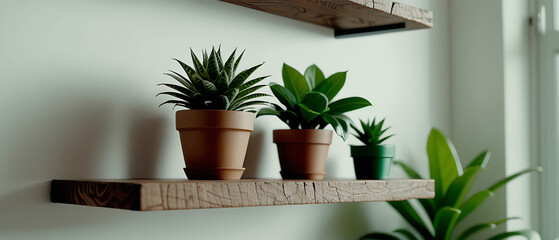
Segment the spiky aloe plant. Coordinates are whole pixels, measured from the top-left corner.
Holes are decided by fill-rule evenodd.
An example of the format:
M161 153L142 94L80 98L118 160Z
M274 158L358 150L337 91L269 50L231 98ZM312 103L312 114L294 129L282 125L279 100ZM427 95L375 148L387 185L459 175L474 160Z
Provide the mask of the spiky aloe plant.
M213 47L209 55L203 50L202 62L191 49L191 56L194 68L177 59L172 59L178 62L186 74L186 77L174 71L165 74L176 80L181 85L166 83L158 84L170 88L176 91L170 91L162 92L156 95L166 95L174 97L175 99L166 101L159 105L171 104L193 110L200 109L209 109L239 111L250 111L255 112L254 106L259 105L265 105L269 102L257 100L257 98L268 96L268 94L260 93L255 92L265 85L256 85L269 76L260 77L246 81L252 73L260 67L263 63L244 70L237 74L236 71L244 52L244 50L237 59L235 58L236 48L231 54L225 62L223 62L220 49L216 51Z
M360 119L360 123L363 130L358 129L355 125L351 124L352 129L356 132L352 134L365 145L368 146L378 146L391 137L395 135L394 134L384 137L383 138L383 134L391 127L383 128L385 119L382 119L380 122L376 123L376 118L374 118L372 122L368 121L366 122Z

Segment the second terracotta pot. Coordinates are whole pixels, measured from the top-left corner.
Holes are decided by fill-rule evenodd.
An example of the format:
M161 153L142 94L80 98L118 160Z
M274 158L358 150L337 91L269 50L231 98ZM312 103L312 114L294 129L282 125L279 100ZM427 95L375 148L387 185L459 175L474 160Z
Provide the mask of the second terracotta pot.
M273 140L277 145L281 168L281 174L283 179L299 179L322 180L326 174L325 169L328 152L329 147L332 141L333 132L331 130L317 129L291 129L287 130L273 130Z
M186 167L184 170L189 179L208 179L229 180L240 179L245 169L243 165L248 145L249 137L253 129L255 114L248 112L216 110L185 110L176 112L176 127L180 134L180 138Z

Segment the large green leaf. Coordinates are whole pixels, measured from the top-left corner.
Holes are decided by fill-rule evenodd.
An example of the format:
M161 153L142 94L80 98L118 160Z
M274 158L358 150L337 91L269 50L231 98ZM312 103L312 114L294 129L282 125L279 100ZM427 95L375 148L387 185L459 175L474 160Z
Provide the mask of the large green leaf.
M490 197L494 196L494 192L487 190L483 190L473 195L460 206L462 213L457 221L458 223L460 222L467 216L476 209L489 197Z
M281 115L281 111L275 110L277 109L267 108L261 108L257 113L256 117L258 117L268 115L279 116Z
M293 109L297 103L298 102L295 96L291 91L284 87L279 84L273 82L269 84L272 92L277 99L289 109Z
M310 122L320 115L320 112L317 112L313 110L309 107L303 103L299 103L298 105L299 107L301 116L307 123ZM312 127L302 126L304 128L310 128Z
M346 72L339 72L330 76L326 79L319 85L318 85L313 89L316 91L322 92L323 93L327 96L330 101L335 97L342 88L344 86L346 78Z
M309 86L310 90L312 90L317 86L321 84L325 79L325 77L322 71L314 64L310 66L305 70L305 78Z
M507 221L517 219L521 219L517 217L509 217L511 218L506 218L501 220L490 222L473 225L473 226L465 230L458 236L457 240L465 240L476 233L487 229L495 229L497 225L499 225L506 222Z
M431 178L435 180L435 194L440 197L435 198L435 204L436 208L441 208L444 202L444 197L448 188L457 177L463 174L462 168L454 147L450 141L446 139L444 135L438 129L433 129L429 136L427 146L427 151L429 159L429 165Z
M435 217L434 225L436 240L450 240L452 235L453 230L457 220L461 212L459 209L446 206L438 210Z
M351 126L351 120L347 117L345 115L341 115L341 114L339 115L335 115L333 116L339 123L342 128L341 131L342 129L341 135L339 132L338 134L344 141L348 138L349 134L350 124Z
M330 103L328 107L330 108L329 113L329 114L333 115L342 114L351 111L355 110L372 105L369 101L363 98L359 97L350 97L348 98L344 98Z
M407 240L419 240L413 233L406 229L398 229L393 232L398 233L403 236Z
M400 240L399 238L393 235L385 233L380 233L376 232L378 233L370 233L366 235L358 239L360 240Z
M320 113L324 112L327 109L328 105L328 98L323 93L310 91L305 94L301 104L303 104L315 112Z
M432 199L419 199L419 201L422 206L431 219L431 221L434 221L435 215L435 211L434 200ZM395 166L396 165L400 165L404 171L410 178L415 179L424 179L424 178L409 166L406 164L400 161L394 161Z
M475 194L463 203L461 207L462 213L457 222L460 222L467 216L476 209L489 197L494 196L494 192L505 185L509 182L525 174L532 172L541 172L543 168L539 167L537 168L524 170L503 179L494 184L486 190L481 191Z
M537 168L529 169L524 170L510 176L506 178L499 181L490 187L488 190L495 192L496 190L505 185L509 182L525 174L532 172L542 172L544 168L538 167Z
M397 160L393 162L395 165L399 165L410 178L415 179L424 179L423 177L409 166L403 162Z
M489 240L498 240L507 239L514 236L522 236L526 238L528 240L541 240L541 238L538 232L531 230L524 230L522 231L515 231L498 234L488 239Z
M309 86L305 79L303 75L295 69L288 65L284 63L282 70L282 76L285 88L289 90L296 96L297 102L301 101L306 93L310 91Z
M485 169L485 167L488 163L491 155L489 152L485 151L484 151L473 160L471 161L467 167L468 168L476 166L482 167L480 168Z
M463 201L468 194L472 186L475 181L475 178L479 173L482 169L480 166L474 166L466 169L465 173L454 180L448 189L447 193L444 196L444 206L458 207Z
M387 202L414 228L424 239L429 240L434 239L432 234L427 228L425 224L419 215L416 211L407 200L405 201L395 201Z
M332 126L337 135L342 136L344 135L344 131L342 126L336 118L326 113L322 113L321 116L324 121Z

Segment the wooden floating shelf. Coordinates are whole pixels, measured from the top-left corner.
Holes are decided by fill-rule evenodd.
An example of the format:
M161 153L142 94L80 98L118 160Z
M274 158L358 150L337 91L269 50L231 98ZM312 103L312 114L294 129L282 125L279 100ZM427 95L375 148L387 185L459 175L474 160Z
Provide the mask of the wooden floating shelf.
M51 202L144 211L173 210L215 208L267 206L309 204L388 201L434 198L434 180L334 180L330 181L262 180L211 181L193 180L53 180L51 188Z
M223 1L293 19L324 26L334 29L336 37L341 37L349 35L380 32L408 30L429 28L433 28L433 14L432 12L389 0L275 0L221 0Z

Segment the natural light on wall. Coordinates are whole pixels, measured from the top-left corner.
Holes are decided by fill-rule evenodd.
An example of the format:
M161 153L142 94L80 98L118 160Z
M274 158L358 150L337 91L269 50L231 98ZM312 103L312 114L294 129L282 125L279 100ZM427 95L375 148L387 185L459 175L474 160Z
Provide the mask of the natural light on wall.
M555 52L555 74L556 82L559 83L559 52ZM556 221L554 222L559 222L559 211L559 202L555 202L555 215ZM556 192L555 190L556 195L555 199L559 199L559 178L555 178L556 182L555 181ZM557 30L558 31L559 31L558 26L559 28L559 11L555 11L555 16L556 22L555 26ZM559 0L555 0L555 9L558 10L559 4L558 6ZM559 172L559 164L554 165L556 166L555 173ZM559 240L559 236L558 235L555 239L555 240ZM559 158L555 160L559 161Z
M554 12L554 17L555 21L554 22L555 30L558 31L559 31L559 0L555 0L554 3L554 8L553 6Z

